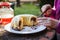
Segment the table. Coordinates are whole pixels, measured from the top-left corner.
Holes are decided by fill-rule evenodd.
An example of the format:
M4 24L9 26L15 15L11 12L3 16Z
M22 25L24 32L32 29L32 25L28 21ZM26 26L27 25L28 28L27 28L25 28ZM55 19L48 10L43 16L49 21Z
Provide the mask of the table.
M55 35L55 31L54 30L50 30L50 31L46 29L41 32L40 32L33 34L26 34L28 35L24 34L26 35L22 34L24 35L20 34L16 34L10 33L6 31L3 29L1 30L4 30L0 32L0 40L49 40L53 39L54 35Z

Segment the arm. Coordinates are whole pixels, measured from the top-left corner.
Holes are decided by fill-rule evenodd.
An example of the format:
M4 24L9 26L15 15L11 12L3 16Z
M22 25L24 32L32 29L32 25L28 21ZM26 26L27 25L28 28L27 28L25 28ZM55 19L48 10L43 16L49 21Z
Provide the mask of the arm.
M40 20L48 20L49 18L50 22L51 23L46 22L44 25L50 28L56 28L59 22L60 21L52 18L46 17L41 17L37 19Z
M57 5L58 0L54 0L54 5L56 9Z
M50 17L51 24L51 28L55 28L56 30L58 23L59 25L59 20L58 20L51 18Z
M57 25L56 30L59 34L60 32L60 21Z
M59 21L56 26L58 27L56 27L57 29L60 25L60 19Z

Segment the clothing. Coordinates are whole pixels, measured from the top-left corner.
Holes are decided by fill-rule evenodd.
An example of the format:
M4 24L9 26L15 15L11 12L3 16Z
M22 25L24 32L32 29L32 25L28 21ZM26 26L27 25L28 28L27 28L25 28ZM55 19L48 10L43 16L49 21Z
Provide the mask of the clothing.
M55 33L57 34L57 40L60 40L60 34L59 33Z
M56 9L60 6L60 0L54 0L54 5Z
M60 0L55 0L54 3L54 4L56 11L56 16L55 16L58 21L60 18ZM59 23L56 29L57 32L60 33L60 23Z
M59 34L60 32L60 22L57 26L56 30Z
M59 19L60 15L60 0L55 0L54 3L54 4L56 11L56 19L60 20Z

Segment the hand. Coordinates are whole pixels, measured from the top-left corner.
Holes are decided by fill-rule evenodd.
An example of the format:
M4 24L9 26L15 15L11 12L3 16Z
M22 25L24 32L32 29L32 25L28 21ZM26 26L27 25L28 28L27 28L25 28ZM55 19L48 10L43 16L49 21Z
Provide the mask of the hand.
M59 20L54 19L50 18L51 24L52 27L50 28L56 28L56 26L59 22Z
M56 28L56 26L59 21L55 19L47 17L41 17L37 19L39 20L43 20L42 21L44 20L48 20L48 18L50 22L44 22L46 23L43 22L46 27L49 28Z
M50 26L51 22L50 24L50 19L47 17L41 17L39 18L38 19L38 23L41 25L42 24L46 26ZM49 19L49 20L48 21L48 19Z

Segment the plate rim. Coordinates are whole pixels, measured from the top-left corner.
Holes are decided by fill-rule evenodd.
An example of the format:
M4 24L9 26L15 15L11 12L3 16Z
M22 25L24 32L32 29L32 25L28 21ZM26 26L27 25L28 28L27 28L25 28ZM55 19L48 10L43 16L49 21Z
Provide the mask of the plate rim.
M5 25L4 29L9 32L11 33L18 34L32 34L40 32L46 29L47 28L43 25L45 28L40 31L32 32L24 32L20 33L22 32L18 33L11 31L9 31L5 28L9 25L10 25L12 24L10 23L6 25ZM12 26L10 26L10 27L11 27Z

